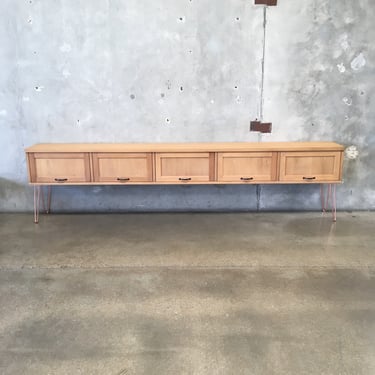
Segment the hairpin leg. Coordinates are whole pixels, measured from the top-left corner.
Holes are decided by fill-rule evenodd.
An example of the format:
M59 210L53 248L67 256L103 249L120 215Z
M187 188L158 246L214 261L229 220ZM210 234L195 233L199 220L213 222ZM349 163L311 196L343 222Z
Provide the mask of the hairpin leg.
M39 216L40 198L40 192L41 186L39 185L34 185L34 223L38 223L39 221Z
M330 200L331 199L332 189L331 184L328 184L327 189L327 193L326 197L325 208L328 209Z
M40 192L42 204L43 212L46 213L45 199L44 194L44 186L41 186L41 192Z
M322 213L324 214L326 211L325 194L325 189L324 184L320 184L320 193L321 205Z
M322 209L322 213L325 214L330 202L331 206L332 218L335 223L337 221L337 217L336 188L336 184L328 184L326 194L325 193L325 188L323 184L321 184L320 187L320 194Z
M332 217L334 222L338 221L337 220L337 210L336 193L336 184L332 184L332 192L331 196L332 210Z
M49 214L50 213L51 205L52 186L50 185L48 185L47 188L47 206L45 212L47 214Z
M51 185L48 185L47 188L47 201L45 202L44 186L41 186L41 199L42 203L43 211L45 214L49 214L50 213L51 201Z

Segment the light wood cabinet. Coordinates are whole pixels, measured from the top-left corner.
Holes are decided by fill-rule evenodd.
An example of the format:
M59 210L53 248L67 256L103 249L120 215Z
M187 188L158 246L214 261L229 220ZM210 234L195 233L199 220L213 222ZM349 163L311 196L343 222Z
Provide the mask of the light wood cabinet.
M30 153L28 157L30 182L35 183L50 183L54 184L61 183L83 183L91 181L89 154L87 153L54 153L50 152L46 153L42 152L43 153Z
M256 183L276 181L277 173L277 153L273 152L258 152L232 153L227 152L225 153L218 153L218 182Z
M152 153L93 153L93 173L95 182L125 183L140 182L152 182Z
M304 184L316 183L328 184L327 199L325 199L323 185L320 190L321 194L322 209L324 213L329 199L332 203L333 220L336 220L336 184L342 181L343 146L332 142L288 142L260 143L222 143L156 144L37 144L26 149L29 178L30 183L34 185L34 223L39 221L39 208L42 185L48 185L48 213L51 200L51 185L63 184L68 185L100 185L137 184L141 185L196 184Z
M119 184L123 183L136 184L235 184L252 183L256 184L337 183L342 180L343 146L330 142L270 142L268 143L202 143L180 144L39 144L26 149L30 184L37 184Z
M197 152L195 153L156 153L155 178L157 182L184 183L191 183L215 181L215 157L214 153L203 153Z
M280 171L279 180L285 182L292 182L299 183L303 182L307 183L336 182L341 180L342 152L337 152L318 151L316 152L282 152L280 155Z

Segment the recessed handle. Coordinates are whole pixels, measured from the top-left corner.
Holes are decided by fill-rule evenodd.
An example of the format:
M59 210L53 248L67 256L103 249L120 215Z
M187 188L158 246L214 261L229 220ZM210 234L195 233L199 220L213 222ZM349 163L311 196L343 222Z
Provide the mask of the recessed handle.
M243 181L251 181L255 178L251 177L241 177L240 179Z
M193 179L189 178L179 178L180 181L186 181L184 182L188 181L191 181Z
M66 178L55 178L54 180L59 183L63 183L69 180Z
M303 180L314 180L317 178L315 177L303 177Z
M130 181L130 178L119 178L121 177L117 178L117 180L121 182L125 182Z

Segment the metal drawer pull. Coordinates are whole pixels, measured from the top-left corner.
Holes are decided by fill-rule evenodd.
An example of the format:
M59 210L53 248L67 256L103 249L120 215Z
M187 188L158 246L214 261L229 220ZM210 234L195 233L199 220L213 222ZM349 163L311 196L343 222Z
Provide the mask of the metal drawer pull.
M55 178L54 180L57 182L62 183L68 181L68 179L66 178Z
M251 181L255 178L251 177L241 177L240 179L243 181Z
M130 181L130 178L117 178L118 181L123 182Z
M314 180L317 178L315 177L303 177L303 180Z
M190 181L193 179L189 178L179 178L180 181Z

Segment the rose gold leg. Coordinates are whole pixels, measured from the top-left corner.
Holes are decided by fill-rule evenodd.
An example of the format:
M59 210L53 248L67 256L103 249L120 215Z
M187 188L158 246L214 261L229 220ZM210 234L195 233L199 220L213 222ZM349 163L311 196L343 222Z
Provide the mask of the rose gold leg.
M46 213L48 214L50 213L51 205L51 199L52 191L52 187L50 184L47 189L48 189L47 202L47 208Z
M329 205L329 203L331 196L332 191L331 186L331 184L328 184L327 191L325 206L325 209L327 209Z
M47 213L46 212L45 203L44 190L44 186L41 186L41 193L40 191L42 204L43 212Z
M320 189L320 195L321 199L322 211L323 215L325 214L329 205L331 202L331 206L332 218L335 223L337 219L337 213L336 192L336 184L328 184L327 190L325 196L325 188L323 184L321 184Z
M42 204L43 211L45 214L49 214L50 213L51 201L51 185L48 185L47 188L47 202L45 202L44 186L41 186L41 193L40 191Z
M336 184L332 184L332 193L331 197L332 207L332 217L334 222L338 221L337 220L337 210L336 193Z
M325 197L324 184L321 184L320 187L320 195L321 203L322 213L324 214L326 212Z
M40 197L40 185L34 185L34 223L38 223L39 221L39 215Z

